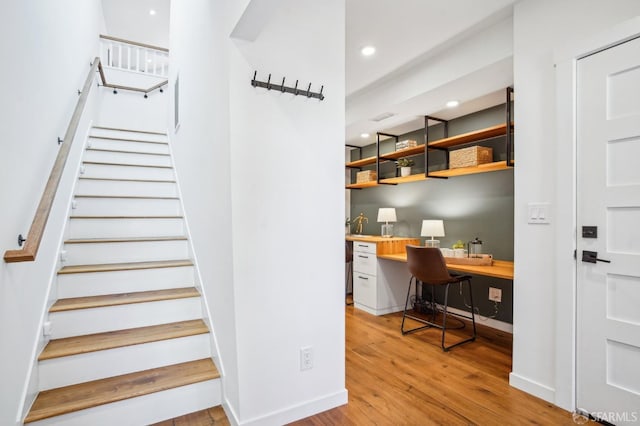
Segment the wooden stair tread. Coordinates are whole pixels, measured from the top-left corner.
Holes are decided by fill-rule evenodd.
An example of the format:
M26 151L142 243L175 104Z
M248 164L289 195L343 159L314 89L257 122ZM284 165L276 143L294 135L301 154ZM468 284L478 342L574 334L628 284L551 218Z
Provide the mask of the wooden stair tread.
M180 197L170 196L153 196L131 195L103 195L81 194L77 194L73 197L82 198L94 198L117 199L153 199L178 200Z
M88 215L75 215L70 217L70 219L182 219L183 216L176 215L157 215L151 216L153 215L141 216L129 216L125 215L119 216L110 216Z
M168 145L168 142L164 141L156 141L144 140L136 139L124 138L114 137L100 136L90 135L89 138L96 139L109 140L116 141L135 142L140 143L159 144Z
M144 262L119 263L107 264L83 265L77 265L65 266L58 271L58 274L72 274L77 273L100 272L147 269L166 268L178 267L193 266L192 260L185 259L185 260L150 261Z
M133 237L111 238L98 238L76 239L70 239L65 241L64 244L79 244L102 243L109 243L132 242L148 242L171 241L183 241L187 240L187 236L164 236L162 237Z
M189 336L209 333L206 323L199 319L172 323L128 329L52 340L48 343L38 358L38 361L110 349Z
M147 179L142 179L120 178L110 178L88 177L80 176L79 179L82 180L104 181L127 182L143 182L166 183L176 183L176 180Z
M92 126L92 128L96 129L109 130L127 132L140 133L149 134L162 135L166 136L166 133L162 132L149 131L141 130L126 129L109 127L101 126Z
M49 313L92 308L149 302L179 299L184 298L199 297L200 294L195 287L190 287L186 288L181 288L116 294L59 299L49 308Z
M39 393L23 423L28 423L85 409L166 390L178 387L219 378L220 376L211 359L207 358L195 361L187 362L99 380L44 391Z
M100 165L115 166L136 167L157 168L168 169L172 169L172 166L154 165L137 164L119 163L108 162L88 161L83 161L83 164Z
M89 151L104 152L116 153L135 154L147 155L164 156L168 157L170 155L166 153L142 152L143 151L118 150L111 149L95 148L88 148L85 150Z

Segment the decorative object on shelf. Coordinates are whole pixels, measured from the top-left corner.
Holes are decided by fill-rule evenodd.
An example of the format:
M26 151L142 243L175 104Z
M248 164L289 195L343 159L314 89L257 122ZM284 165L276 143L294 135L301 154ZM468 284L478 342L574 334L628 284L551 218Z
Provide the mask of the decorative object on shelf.
M491 266L493 263L493 259L492 255L488 254L481 254L477 257L450 257L444 256L446 263L453 264L470 265L487 266Z
M366 170L358 172L357 171L356 178L356 183L364 183L374 181L377 179L377 174L375 171L371 170Z
M404 140L402 141L396 142L395 147L396 151L404 149L416 147L418 143L414 140Z
M381 226L381 237L393 237L393 223L390 224L389 222L395 222L397 221L395 208L379 208L377 222L384 222L385 224Z
M368 223L368 218L364 216L365 215L361 212L353 221L356 227L355 230L355 234L362 234L363 230L363 223Z
M269 74L267 82L260 81L256 80L257 72L256 70L250 84L254 87L260 87L265 88L270 91L271 89L279 91L283 93L290 93L296 95L305 96L308 98L316 98L322 100L325 98L323 94L323 85L319 92L311 92L311 84L310 82L306 90L302 89L298 89L298 80L296 80L295 87L291 87L285 86L285 81L286 77L282 78L282 84L274 84L270 82L271 78L271 74Z
M436 237L444 237L445 235L443 220L423 220L422 225L421 232L421 236L431 236L431 240L425 240L425 246L439 248L440 246L440 241L433 238Z
M454 150L450 152L449 167L451 169L457 168L477 166L481 164L491 163L493 160L493 149L489 147L477 146L472 146L470 147Z
M468 257L473 258L480 258L482 254L482 241L477 238L479 237L475 237L475 239L467 243Z
M410 176L411 172L411 168L414 164L413 160L409 158L401 158L396 161L396 163L398 168L400 168L400 173L402 177Z

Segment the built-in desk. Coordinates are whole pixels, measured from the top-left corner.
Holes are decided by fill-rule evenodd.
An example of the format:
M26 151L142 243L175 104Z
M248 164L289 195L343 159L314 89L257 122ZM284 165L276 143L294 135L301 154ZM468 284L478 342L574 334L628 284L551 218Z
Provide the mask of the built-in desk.
M406 298L407 286L411 276L405 264L407 262L406 245L421 245L418 238L398 237L387 238L378 236L354 235L348 235L345 240L354 242L353 259L353 298L355 307L375 315L381 315L403 310ZM494 260L492 266L485 266L454 264L447 264L448 268L455 271L512 280L514 275L514 265L512 261Z
M511 280L513 280L514 274L514 264L512 261L496 260L494 258L492 266L457 264L447 263L447 268L451 270L467 273L487 276ZM378 258L391 260L401 262L407 262L406 250L405 253L400 253L379 255Z

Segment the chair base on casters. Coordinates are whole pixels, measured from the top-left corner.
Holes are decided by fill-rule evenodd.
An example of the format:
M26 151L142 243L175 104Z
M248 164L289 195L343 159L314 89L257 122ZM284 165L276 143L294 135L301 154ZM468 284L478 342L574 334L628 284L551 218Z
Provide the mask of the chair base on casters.
M443 323L439 324L435 322L436 308L432 309L431 321L407 313L407 309L409 302L411 292L412 282L415 280L417 294L418 280L413 277L410 280L402 318L401 331L403 335L413 333L424 329L435 328L442 330L441 346L443 351L447 351L454 347L470 342L475 341L477 335L476 328L473 299L471 286L470 277L466 276L456 277L458 283L466 282L468 286L469 290L471 305L471 316L466 316L448 312L448 294L451 283L441 284L446 286L445 291L444 307L443 312ZM452 315L456 317L467 319L472 321L473 332L472 336L448 346L445 346L447 316ZM424 325L405 330L404 326L406 317ZM432 299L432 306L434 306Z

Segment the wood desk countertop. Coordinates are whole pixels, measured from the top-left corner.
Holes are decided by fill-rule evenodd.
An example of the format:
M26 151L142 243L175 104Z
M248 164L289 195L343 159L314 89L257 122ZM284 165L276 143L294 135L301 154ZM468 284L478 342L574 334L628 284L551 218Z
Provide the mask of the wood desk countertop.
M379 258L384 255L397 253L406 255L406 245L419 245L421 241L417 238L405 237L386 237L370 235L346 235L345 239L348 241L367 243L376 243L376 254Z
M494 258L492 266L453 264L447 264L448 269L456 271L493 277L511 280L514 278L514 264L512 261L496 260ZM406 253L395 253L393 254L388 254L378 255L378 258L402 262L407 262L407 257Z

